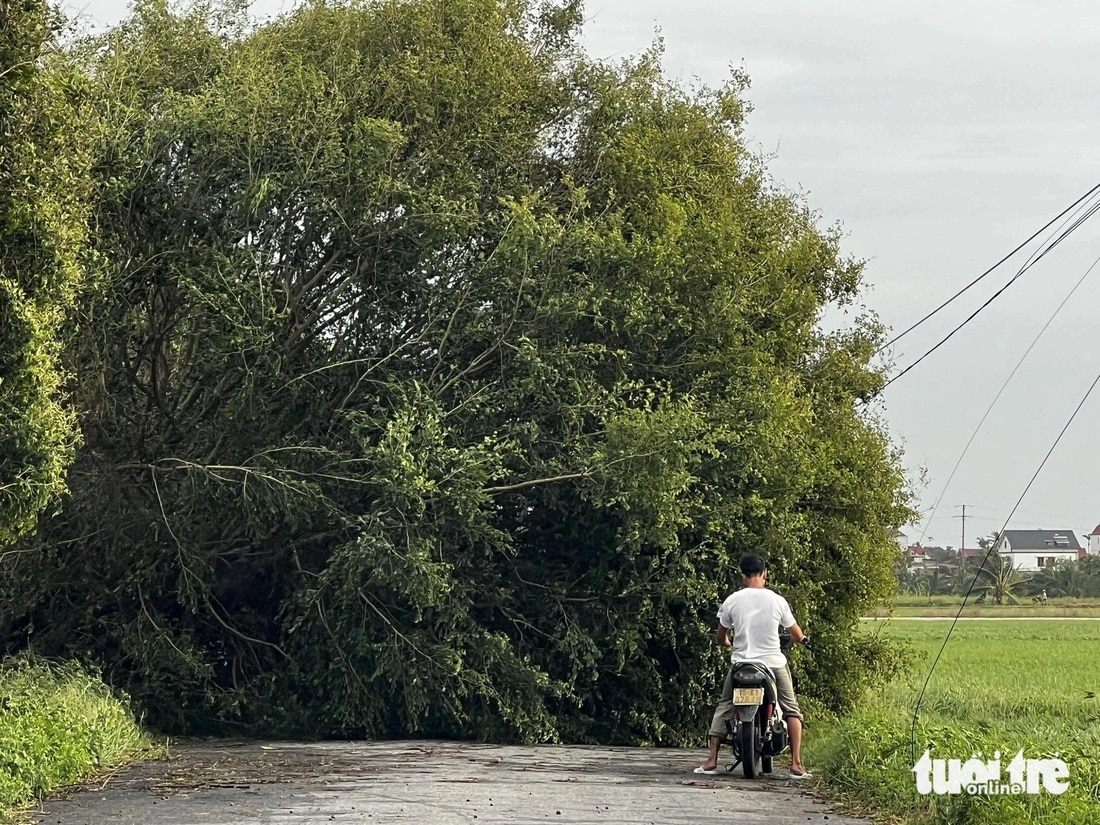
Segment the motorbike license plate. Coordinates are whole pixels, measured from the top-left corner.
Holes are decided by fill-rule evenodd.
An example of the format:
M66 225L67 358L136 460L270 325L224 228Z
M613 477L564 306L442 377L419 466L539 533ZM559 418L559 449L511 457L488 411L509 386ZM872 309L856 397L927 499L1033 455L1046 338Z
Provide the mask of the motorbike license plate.
M764 690L761 686L757 688L735 688L733 692L733 704L737 705L748 704L759 704L763 702L764 694Z

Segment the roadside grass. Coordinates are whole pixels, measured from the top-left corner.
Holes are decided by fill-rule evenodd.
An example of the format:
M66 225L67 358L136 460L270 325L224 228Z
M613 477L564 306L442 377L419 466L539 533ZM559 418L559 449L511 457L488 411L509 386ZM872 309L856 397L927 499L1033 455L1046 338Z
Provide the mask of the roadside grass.
M1025 599L1018 604L976 604L972 596L960 614L959 610L963 599L959 596L907 596L897 596L891 609L879 609L872 615L878 619L892 615L900 618L909 617L953 617L958 614L968 618L997 617L1012 618L1035 617L1062 618L1100 618L1100 599L1083 599L1064 597L1049 599L1044 605Z
M915 660L907 675L870 696L861 710L844 719L831 721L807 730L807 759L821 768L828 788L853 806L908 823L947 825L1019 825L1024 822L1063 825L1100 821L1100 655L1100 622L965 622L957 625L928 683L915 727L913 713L932 662L942 645L951 622L885 622L865 625L864 632L884 633L911 646ZM998 751L1005 766L1020 749L1028 759L1059 757L1070 767L1069 787L1063 794L959 795L918 795L912 767L927 748L932 758L968 760L973 754L991 760Z
M40 799L53 790L124 762L144 751L152 751L151 743L140 729L126 704L112 693L101 680L74 664L56 666L42 662L20 660L0 663L0 823L11 823L20 809Z

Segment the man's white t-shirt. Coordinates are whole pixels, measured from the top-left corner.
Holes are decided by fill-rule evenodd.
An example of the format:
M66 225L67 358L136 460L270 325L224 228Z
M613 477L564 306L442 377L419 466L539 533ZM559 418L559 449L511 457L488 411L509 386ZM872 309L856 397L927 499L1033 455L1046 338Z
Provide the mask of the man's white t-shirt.
M771 667L785 667L788 661L779 646L778 627L788 628L796 623L790 607L785 598L767 588L746 587L731 594L722 604L717 615L721 625L732 632L732 662L748 660L760 661Z

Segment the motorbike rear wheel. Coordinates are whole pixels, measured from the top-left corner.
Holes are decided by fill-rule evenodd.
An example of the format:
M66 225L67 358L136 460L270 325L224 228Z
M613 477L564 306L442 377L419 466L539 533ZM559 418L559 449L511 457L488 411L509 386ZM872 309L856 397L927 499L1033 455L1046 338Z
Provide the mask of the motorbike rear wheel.
M748 720L742 720L739 727L738 742L743 771L745 778L754 779L760 772L760 755L756 741L756 727L753 719Z

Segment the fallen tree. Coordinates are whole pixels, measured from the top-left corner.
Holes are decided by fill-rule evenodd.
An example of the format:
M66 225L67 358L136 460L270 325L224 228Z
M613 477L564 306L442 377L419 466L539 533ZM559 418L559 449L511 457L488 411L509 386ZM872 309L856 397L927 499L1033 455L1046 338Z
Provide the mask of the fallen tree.
M173 13L161 2L142 2L118 29L73 51L92 86L93 244L104 274L83 296L68 355L83 438L65 507L1 564L0 633L6 647L95 660L162 728L371 736L420 735L504 739L675 743L696 737L722 662L711 641L714 612L746 550L772 557L776 580L822 646L809 692L837 710L849 706L884 664L883 652L849 634L860 613L892 590L893 528L907 519L900 461L872 412L882 373L871 363L882 333L868 315L833 333L820 329L821 312L857 296L863 272L802 201L775 186L741 141L745 80L693 94L663 79L656 51L615 67L591 63L575 46L580 7L511 0L315 4L253 29L234 8Z

